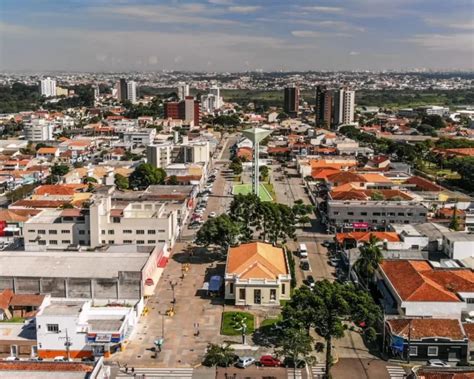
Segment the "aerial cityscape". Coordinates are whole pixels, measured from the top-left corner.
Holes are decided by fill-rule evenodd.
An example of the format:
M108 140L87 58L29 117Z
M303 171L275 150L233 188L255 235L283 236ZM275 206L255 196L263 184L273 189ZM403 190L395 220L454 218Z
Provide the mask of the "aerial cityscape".
M461 0L453 4L436 0L402 1L375 0L270 2L261 0L155 1L142 0L6 1L0 11L0 378L95 379L133 378L228 379L474 379L474 13L473 0Z

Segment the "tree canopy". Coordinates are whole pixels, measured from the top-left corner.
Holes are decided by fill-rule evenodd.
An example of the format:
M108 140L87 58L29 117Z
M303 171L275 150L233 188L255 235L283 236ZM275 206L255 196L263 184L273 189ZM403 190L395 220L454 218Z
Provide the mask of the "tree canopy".
M196 243L203 246L216 245L220 246L223 250L225 252L228 247L236 243L240 232L239 225L232 221L229 215L225 214L222 214L216 217L208 219L199 230L197 234Z
M146 163L141 163L134 171L129 178L129 184L130 188L145 189L150 185L163 184L165 180L166 176L166 172L161 168L154 167L153 165Z

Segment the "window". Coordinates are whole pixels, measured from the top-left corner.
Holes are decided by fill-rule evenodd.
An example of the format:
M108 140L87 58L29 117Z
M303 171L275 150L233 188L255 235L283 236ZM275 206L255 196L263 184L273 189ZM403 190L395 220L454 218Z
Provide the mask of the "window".
M284 294L285 294L286 290L286 285L283 283L281 287L281 293Z
M354 212L348 212L348 215L353 216L354 214Z
M57 245L58 244L57 240L51 240L48 242L52 245Z
M147 233L150 234L156 234L156 230L148 230Z
M106 243L106 241L104 240L102 240L102 245L105 245Z
M37 244L42 245L46 245L46 241L45 240L41 240L37 242L39 243Z
M388 215L390 216L394 216L397 214L394 212L389 212Z
M113 217L112 220L113 223L120 223L120 217Z
M85 230L79 230L78 234L81 235L85 235Z
M139 244L144 244L145 243L144 240L137 240L136 243Z
M270 301L275 301L276 299L276 289L270 289Z
M420 213L419 215L423 217L427 215L426 213Z
M62 244L70 244L71 243L70 240L62 240L62 242L61 240Z
M86 245L86 241L82 240L79 240L79 245L83 246Z
M130 240L124 240L123 243L126 244L132 244L132 241Z
M50 235L57 235L57 230L50 230L48 231Z
M164 240L158 240L159 243L163 243L167 241Z
M59 333L59 325L57 324L47 324L47 331L50 332L55 333Z
M361 212L361 216L367 216L367 212Z
M28 232L31 233L35 233L35 230L33 230L29 229Z
M404 216L406 215L402 212L400 212L399 211L398 216Z
M101 230L101 234L104 235L105 235L105 230Z
M150 244L155 244L156 242L156 240L148 240L147 243Z
M466 301L468 304L474 304L474 298L467 298Z
M44 230L38 230L38 234L46 234L46 231Z
M140 235L145 234L144 231L145 230L138 230L137 229L136 234Z
M334 212L334 215L339 215L339 212Z
M241 300L245 300L246 296L246 293L245 288L241 288L240 290L239 288L239 299Z
M110 240L107 242L111 245L113 245L114 244L114 240Z
M132 234L132 230L123 230L123 233L126 234Z
M163 233L166 231L164 230L158 230L159 233Z
M408 211L407 216L413 216L413 213L409 212Z
M73 217L67 216L66 216L62 218L64 219L62 220L67 221L73 221Z
M229 286L229 293L232 294L234 293L234 283L230 283Z
M114 235L114 230L108 230L108 234L110 235Z
M427 355L430 356L438 356L438 347L436 346L428 346L428 350Z
M373 216L379 216L382 214L379 212L373 212Z
M70 234L70 230L61 230L61 234Z
M418 354L418 347L416 346L410 346L410 356L417 356Z

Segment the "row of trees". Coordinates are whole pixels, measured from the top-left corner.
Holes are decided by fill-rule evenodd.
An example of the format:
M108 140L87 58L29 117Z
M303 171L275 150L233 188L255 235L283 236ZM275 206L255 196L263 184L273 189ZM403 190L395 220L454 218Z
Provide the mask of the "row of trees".
M230 206L229 214L222 214L215 218L207 220L206 222L197 233L197 243L204 246L217 245L221 247L224 251L230 246L240 243L248 242L254 239L259 239L274 244L283 244L290 240L295 240L295 231L297 223L307 222L307 215L313 210L311 206L303 204L302 201L298 201L291 207L280 203L266 202L261 201L259 197L253 194L246 195L236 195Z

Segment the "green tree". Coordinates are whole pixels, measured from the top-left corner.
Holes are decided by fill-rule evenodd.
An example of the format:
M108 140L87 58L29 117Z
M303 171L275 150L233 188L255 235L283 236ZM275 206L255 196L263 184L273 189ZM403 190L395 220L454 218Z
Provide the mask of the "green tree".
M55 176L62 176L66 175L69 171L69 166L62 164L55 164L51 169L51 174Z
M235 222L226 214L222 214L216 217L208 219L202 226L198 232L196 238L196 243L204 246L215 245L220 246L223 253L226 253L228 247L235 244L240 232L240 226Z
M269 169L268 167L264 165L265 166L259 166L259 172L262 180L265 181L268 177L269 173Z
M453 208L453 212L451 220L449 226L449 228L455 231L459 231L460 229L460 225L459 218L457 210L457 206L456 204Z
M296 379L296 370L300 362L304 362L308 365L312 364L315 360L311 355L313 348L313 338L309 335L307 331L302 328L289 327L284 329L282 334L277 343L276 355L292 358L291 359L294 365L294 378Z
M442 117L438 115L427 115L422 118L421 124L425 124L430 125L434 128L436 129L440 129L444 127L445 127L445 123Z
M296 289L291 299L285 306L282 313L284 323L291 326L299 325L308 331L312 328L325 339L326 351L326 377L329 378L332 364L332 339L343 337L346 329L345 321L349 320L359 325L363 323L366 328L373 328L380 317L380 310L368 292L356 289L354 286L323 280L317 282L312 290L306 286Z
M240 159L235 159L230 163L229 168L229 169L233 170L233 171L235 175L239 175L243 172L243 168L242 163Z
M115 174L115 181L114 181L117 188L121 190L125 190L129 188L129 182L128 178L120 174Z
M97 179L96 178L87 176L83 180L83 184L98 183Z
M385 196L379 191L373 191L371 195L370 196L371 200L376 201L378 201L385 200Z
M170 185L178 185L179 183L179 182L176 175L171 175L171 176L167 178L167 184Z
M381 250L379 246L380 241L375 235L371 234L369 237L369 241L364 244L360 249L360 255L355 264L355 267L362 277L366 278L366 284L369 285L369 280L374 274L383 258Z
M151 185L164 184L166 176L166 172L161 168L154 167L153 165L146 163L141 163L132 173L129 178L129 185L131 188L144 189Z
M230 346L229 344L221 345L209 343L207 347L206 352L204 356L203 365L210 367L214 366L227 367L232 364L235 356L235 352Z

